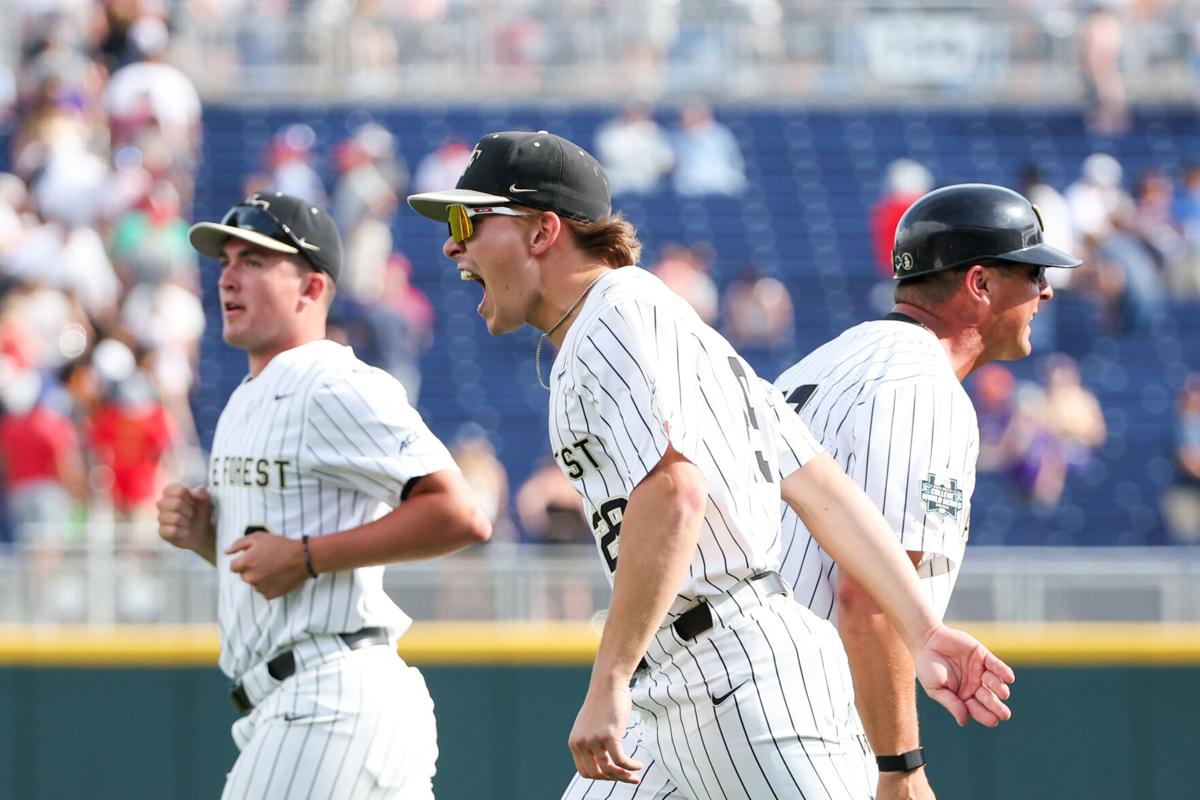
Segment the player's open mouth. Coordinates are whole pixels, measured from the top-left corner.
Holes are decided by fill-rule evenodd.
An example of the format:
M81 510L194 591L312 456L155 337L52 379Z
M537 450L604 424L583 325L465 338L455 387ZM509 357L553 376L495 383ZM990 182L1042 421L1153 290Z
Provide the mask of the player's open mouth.
M472 281L477 283L483 288L484 293L477 308L477 312L482 314L482 307L487 295L486 287L486 283L480 275L460 266L459 270L461 280L466 281Z
M244 306L230 302L225 302L223 305L223 311L226 315L245 310Z

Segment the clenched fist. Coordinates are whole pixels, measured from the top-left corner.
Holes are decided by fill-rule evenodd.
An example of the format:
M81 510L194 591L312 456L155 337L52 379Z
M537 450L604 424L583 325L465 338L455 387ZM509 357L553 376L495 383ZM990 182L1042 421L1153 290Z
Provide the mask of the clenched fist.
M224 551L226 555L235 556L230 563L230 571L241 575L242 579L267 599L280 597L300 587L308 578L302 542L260 529L252 530L248 529L247 533Z
M167 486L157 504L160 537L174 546L196 552L211 563L215 563L215 532L211 521L212 501L205 486L192 490L181 484L174 483Z

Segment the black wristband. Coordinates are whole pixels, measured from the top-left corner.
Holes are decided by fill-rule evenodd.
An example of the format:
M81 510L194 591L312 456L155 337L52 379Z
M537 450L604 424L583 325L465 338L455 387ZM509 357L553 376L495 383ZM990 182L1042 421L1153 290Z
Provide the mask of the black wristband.
M313 567L311 555L309 547L309 535L305 534L302 537L302 543L306 569L310 577L316 578L317 574Z
M877 765L880 772L908 772L924 766L926 763L924 747L920 747L898 755L890 755L876 756Z

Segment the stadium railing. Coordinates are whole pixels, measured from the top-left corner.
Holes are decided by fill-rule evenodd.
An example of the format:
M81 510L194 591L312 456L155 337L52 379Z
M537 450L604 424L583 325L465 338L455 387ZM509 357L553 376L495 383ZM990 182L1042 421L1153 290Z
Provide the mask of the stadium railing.
M406 101L528 98L647 99L701 95L711 98L845 102L941 98L953 104L1076 101L1086 98L1080 47L1090 6L1081 0L1056 5L1003 3L996 0L932 0L918 5L887 0L850 0L838 3L746 3L739 0L691 0L687 3L645 3L640 0L568 3L544 0L502 10L483 0L461 0L417 19L398 6L346 4L331 12L329 4L310 4L302 10L272 11L265 5L235 16L195 12L191 4L180 4L172 59L190 73L205 97L249 101L402 99ZM1193 70L1188 19L1195 19L1195 0L1177 0L1122 14L1121 72L1129 98L1135 102L1191 96Z
M948 617L966 623L1038 624L1043 623L1200 623L1200 548L1064 548L978 547L969 549ZM112 539L54 550L9 550L0 555L0 624L32 625L211 624L216 614L216 572L198 558L142 539L138 545L118 546L113 542L138 541L119 535ZM402 609L419 621L599 621L611 593L592 546L542 546L493 543L441 559L389 568L384 586Z

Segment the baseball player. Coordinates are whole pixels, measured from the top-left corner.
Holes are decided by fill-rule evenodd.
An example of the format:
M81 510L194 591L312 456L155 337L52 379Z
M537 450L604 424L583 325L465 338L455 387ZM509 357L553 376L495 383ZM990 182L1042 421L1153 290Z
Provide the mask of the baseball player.
M1041 219L1035 207L1017 193L999 186L968 184L941 188L920 198L903 214L894 239L895 306L885 318L852 327L783 373L776 385L822 445L880 509L920 575L923 592L940 620L950 599L967 541L979 438L975 411L960 381L988 361L1020 359L1030 355L1030 324L1040 305L1054 296L1044 269L1078 267L1081 261L1044 243ZM898 634L858 582L842 572L796 514L784 507L782 573L800 602L838 626L854 679L858 715L878 762L864 761L880 800L934 797L924 770L924 751L920 747L911 658Z
M194 551L218 568L220 667L233 681L231 697L243 715L232 728L240 753L226 780L225 798L431 798L437 747L432 701L420 674L397 657L396 642L412 622L382 591L384 564L436 556L488 538L491 529L448 453L407 402L404 390L392 377L357 360L351 350L324 338L326 315L342 265L341 241L333 221L324 211L288 194L256 194L233 206L220 223L200 222L188 232L195 249L220 261L219 289L225 342L247 352L250 373L230 397L216 428L206 486L192 490L178 484L168 487L159 503L160 536L175 546Z
M450 224L444 253L485 290L478 311L496 336L530 324L544 331L534 354L537 377L550 392L550 437L554 458L581 495L614 593L586 697L568 740L578 774L566 797L634 795L646 797L863 797L868 794L859 742L848 736L853 693L845 658L832 627L795 602L778 572L778 504L781 492L830 551L880 600L911 646L922 683L964 724L970 716L988 725L1006 717L1012 671L971 637L942 626L920 595L916 576L876 508L814 440L770 384L761 381L729 345L658 279L634 265L641 249L632 226L611 212L607 178L595 159L573 143L546 133L501 132L481 139L456 189L410 196L409 205L422 214ZM550 337L561 352L546 386L542 377L541 344Z

